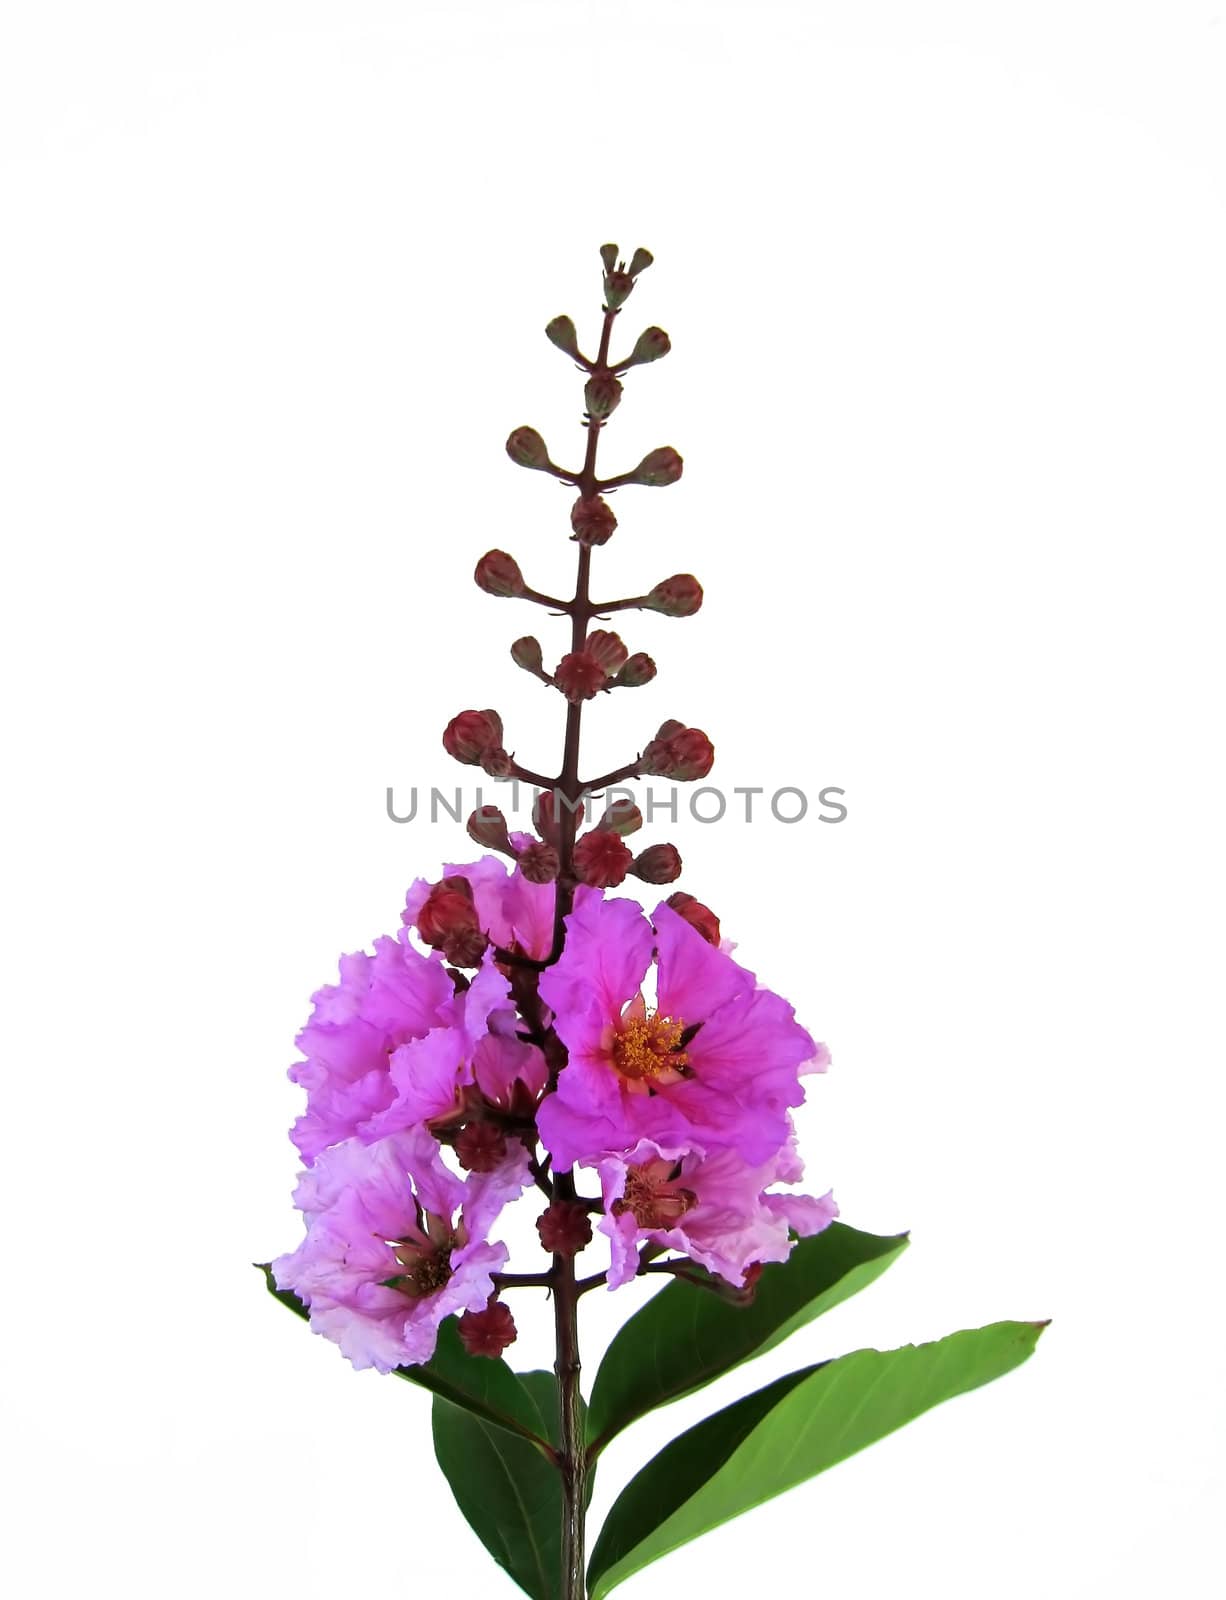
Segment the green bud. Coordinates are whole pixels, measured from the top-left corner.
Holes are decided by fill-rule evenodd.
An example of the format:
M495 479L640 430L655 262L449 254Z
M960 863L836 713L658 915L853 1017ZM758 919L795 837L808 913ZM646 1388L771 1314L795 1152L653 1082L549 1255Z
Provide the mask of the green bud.
M547 470L551 464L549 458L547 448L541 435L533 427L521 426L513 431L506 441L506 449L509 456L517 465L534 470Z
M530 672L540 672L543 667L542 649L538 640L531 636L525 636L515 641L511 647L511 656L516 665Z
M576 328L571 318L562 314L549 322L545 329L546 336L559 349L576 359L580 358Z
M639 464L629 481L646 486L665 486L676 482L682 475L682 459L674 447L661 447L649 453Z
M630 364L636 365L649 363L659 359L668 354L671 348L671 342L666 332L658 327L651 327L644 331L636 342L630 357Z

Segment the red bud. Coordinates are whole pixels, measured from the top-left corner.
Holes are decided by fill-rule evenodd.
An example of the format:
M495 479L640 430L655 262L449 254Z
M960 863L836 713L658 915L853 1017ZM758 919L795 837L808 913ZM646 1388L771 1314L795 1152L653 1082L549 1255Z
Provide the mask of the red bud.
M500 597L518 597L524 593L526 586L520 569L513 557L499 550L491 550L480 559L475 569L474 578L478 586L489 594Z
M496 1170L507 1157L507 1141L502 1131L492 1123L478 1121L467 1124L458 1134L455 1144L456 1155L462 1169L478 1173L487 1173Z
M533 808L533 819L536 830L546 842L557 845L560 837L556 816L556 798L553 790L544 790L536 798Z
M633 863L633 855L616 833L597 827L578 841L574 851L575 872L582 882L598 888L613 888L623 882Z
M592 1239L592 1228L589 1215L583 1206L568 1201L554 1201L538 1219L536 1225L543 1248L553 1254L572 1256L581 1251Z
M605 686L608 675L595 657L585 651L569 653L561 660L554 674L554 681L571 702L577 704L591 698Z
M507 1306L500 1301L491 1301L484 1310L478 1312L466 1311L459 1319L457 1327L462 1344L470 1356L496 1359L517 1339L517 1330L512 1314Z
M627 659L614 679L616 686L629 687L642 687L656 677L657 669L654 660L644 653L639 652Z
M544 884L556 881L560 867L558 851L553 845L539 841L534 841L518 852L518 867L524 878L533 883Z
M703 588L692 574L677 574L656 584L644 601L644 607L671 617L686 617L694 614L700 609L703 599Z
M682 862L678 850L671 844L658 844L647 848L635 860L631 870L636 877L649 884L662 885L675 881L682 872Z
M628 658L628 650L621 638L615 632L604 630L594 630L587 638L585 652L598 662L607 675L611 675L619 669Z
M469 710L460 713L449 722L443 734L443 745L448 754L463 764L481 765L486 752L503 744L503 729L501 719L497 712L488 709L483 711Z
M459 967L474 967L479 965L488 941L480 928L470 884L458 874L433 885L417 916L416 923L417 931L424 942L434 948L441 949L449 961Z
M721 941L720 921L709 908L692 896L683 892L676 892L667 899L666 904L693 927L708 942L718 948Z
M666 777L679 781L693 781L708 774L714 761L714 751L710 741L702 730L680 727L674 723L665 723L656 739L650 742L643 753L644 769L652 775Z
M571 513L571 523L574 535L578 541L591 547L603 545L608 541L617 525L616 516L605 500L599 496L586 498L581 497L574 503Z

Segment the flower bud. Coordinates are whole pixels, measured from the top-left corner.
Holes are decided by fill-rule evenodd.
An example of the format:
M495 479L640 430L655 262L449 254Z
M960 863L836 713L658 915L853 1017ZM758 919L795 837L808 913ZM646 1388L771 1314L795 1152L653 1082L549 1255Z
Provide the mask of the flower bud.
M721 939L720 921L710 909L691 895L678 891L668 897L666 904L693 927L707 942L719 949Z
M643 817L640 809L632 800L622 797L607 808L597 825L598 828L614 833L623 838L631 835L639 830L643 824Z
M633 254L628 271L631 278L635 277L653 263L654 258L650 252L642 247L638 247Z
M550 1253L566 1256L573 1256L582 1250L592 1239L592 1228L589 1215L583 1206L567 1201L553 1201L537 1220L536 1225L543 1248Z
M574 865L576 874L583 883L600 888L613 888L623 882L633 862L633 855L615 832L597 828L584 835L574 847Z
M541 435L533 427L521 426L513 431L506 441L507 453L516 464L526 468L537 470L547 470L551 465L546 445Z
M646 486L665 486L676 482L681 477L683 468L682 458L672 446L655 449L644 457L629 478L630 482Z
M485 751L479 764L488 775L497 779L511 777L514 771L514 763L509 753L502 746L494 746Z
M538 673L543 671L543 659L541 645L534 636L524 636L513 643L510 650L511 656L516 665L530 672Z
M416 918L416 930L425 944L442 951L448 960L458 967L479 966L488 942L480 927L471 888L467 880L457 875L433 885Z
M560 836L556 816L556 797L552 789L543 791L537 796L533 806L533 825L544 841L557 846Z
M517 1339L517 1330L511 1311L502 1301L493 1300L481 1312L466 1311L459 1319L457 1326L458 1333L465 1350L470 1356L497 1359Z
M608 541L617 525L616 515L602 497L580 498L574 504L571 511L571 521L574 537L581 543L591 547L603 545Z
M611 675L619 669L628 658L628 650L621 638L614 632L605 630L594 630L587 638L585 649L586 653L596 660L607 675Z
M644 607L670 617L689 617L700 609L703 599L703 588L692 574L677 574L656 584L644 601Z
M584 388L585 404L588 415L595 420L603 421L615 410L622 396L622 386L619 380L611 374L598 374L589 378Z
M671 778L677 781L691 781L706 776L710 771L714 758L713 746L705 734L700 730L678 726L674 723L665 723L654 741L650 741L643 753L644 769L652 775Z
M498 597L522 597L526 587L519 564L509 554L498 550L491 550L484 555L477 564L474 574L475 583L485 592Z
M604 295L606 311L619 310L634 288L634 279L623 267L606 273L604 280Z
M492 710L468 710L459 714L448 723L443 735L443 745L448 754L463 764L481 765L486 752L501 745L503 737L502 723L498 713Z
M578 704L592 697L605 687L608 675L598 661L586 651L570 653L563 657L554 673L554 682L572 704Z
M653 326L647 329L640 335L633 348L628 364L633 365L647 364L661 358L671 351L671 342L666 332L658 327Z
M682 872L682 862L678 850L671 844L658 844L649 847L636 857L631 870L636 877L649 884L662 885L675 881Z
M556 881L560 868L560 858L554 845L539 841L534 841L518 852L518 867L523 877L533 884L544 884Z
M469 1123L459 1132L455 1142L456 1155L461 1167L474 1173L488 1173L497 1169L507 1156L507 1141L502 1131L492 1123L478 1121Z
M605 269L606 273L612 272L616 266L618 255L618 246L614 244L605 244L600 249L600 256Z
M545 328L546 335L551 342L565 353L576 359L581 359L575 326L570 316L560 315L551 320Z
M467 823L467 832L474 841L486 848L505 853L512 851L505 815L494 805L485 805L471 814Z
M644 653L639 652L629 657L615 677L614 685L624 687L640 687L646 685L656 676L657 670L654 660Z

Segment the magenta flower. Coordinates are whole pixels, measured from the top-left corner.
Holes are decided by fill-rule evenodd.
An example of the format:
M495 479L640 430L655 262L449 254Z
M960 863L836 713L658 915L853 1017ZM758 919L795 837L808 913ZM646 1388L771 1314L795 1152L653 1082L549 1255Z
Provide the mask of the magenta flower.
M367 1143L418 1125L440 1130L465 1119L469 1098L465 1091L475 1086L480 1095L509 1110L516 1082L523 1084L531 1102L543 1091L548 1073L540 1048L525 1043L516 1036L518 1021L507 977L497 965L491 948L470 985L439 1009L439 1026L394 1050L389 1060L389 1075L396 1095L391 1103L358 1126L359 1134Z
M745 1283L747 1270L754 1265L787 1260L793 1244L792 1233L802 1237L821 1231L839 1214L831 1193L822 1197L766 1192L776 1182L798 1182L803 1170L792 1140L771 1161L749 1167L734 1150L724 1150L713 1155L664 1149L645 1139L624 1157L607 1157L598 1163L605 1209L598 1226L611 1242L610 1288L617 1288L636 1277L639 1247L646 1241L682 1253L739 1288Z
M665 904L653 912L654 930L636 902L604 899L580 888L567 925L567 942L561 959L540 978L539 994L555 1013L555 1026L570 1055L554 1093L543 1100L538 1116L539 1131L557 1169L632 1149L643 1138L670 1149L734 1150L750 1165L762 1165L775 1157L791 1136L789 1109L803 1102L800 1073L825 1069L829 1056L795 1020L793 1009ZM643 996L643 983L654 968L657 999L653 1009Z
M329 1146L351 1137L363 1123L390 1105L397 1095L389 1071L390 1055L405 1042L425 1036L439 1020L440 1011L453 996L454 987L440 961L421 956L403 930L397 938L382 937L375 941L374 954L358 953L340 958L340 984L325 986L314 994L312 1016L296 1040L306 1059L291 1066L288 1077L307 1090L307 1110L291 1129L291 1137L308 1166Z
M479 926L493 944L504 949L518 948L531 957L541 960L548 952L553 941L555 892L552 883L531 883L518 868L512 870L495 855L487 855L472 863L443 866L443 878L462 877L471 885ZM413 927L433 885L420 878L409 889L401 920ZM511 835L511 842L520 850L534 841L526 834Z
M312 1329L335 1342L356 1369L388 1370L430 1360L442 1320L457 1312L484 1311L494 1290L493 1275L507 1262L507 1246L488 1241L488 1232L505 1204L521 1191L527 1177L528 1152L518 1144L519 1159L496 1172L460 1179L443 1165L435 1139L421 1129L365 1145L355 1139L327 1150L299 1182L294 1201L306 1215L307 1235L297 1250L271 1263L277 1287L294 1292L309 1308Z

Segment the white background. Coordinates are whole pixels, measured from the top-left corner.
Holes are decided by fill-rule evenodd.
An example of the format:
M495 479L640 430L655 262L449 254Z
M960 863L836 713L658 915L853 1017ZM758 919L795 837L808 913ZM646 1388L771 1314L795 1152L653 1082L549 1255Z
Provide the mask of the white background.
M1221 1474L1221 561L1226 350L1226 24L1219 4L644 3L7 3L0 42L6 875L3 1387L10 1588L22 1597L513 1594L459 1518L431 1458L427 1396L349 1367L266 1297L250 1265L293 1244L291 1040L339 955L395 928L404 887L468 845L458 827L389 823L385 787L457 783L437 735L460 707L499 705L523 760L552 764L561 703L507 662L508 641L548 619L471 587L472 562L497 543L545 589L567 583L566 491L507 463L504 435L531 421L565 461L581 452L579 376L539 331L559 311L595 331L602 241L654 251L617 342L658 321L675 340L669 360L633 375L602 449L608 471L670 441L687 461L680 486L618 495L621 530L597 558L598 588L616 594L692 568L709 598L694 622L632 616L624 632L661 663L657 683L596 707L589 769L624 758L668 715L712 733L720 784L846 788L846 823L678 825L688 889L715 905L741 951L835 1053L802 1118L813 1178L860 1228L913 1231L913 1249L882 1283L758 1365L629 1433L604 1459L595 1510L675 1430L780 1371L864 1344L895 1344L1006 1316L1055 1319L1030 1365L631 1580L627 1595L814 1593L843 1599L1212 1595ZM584 1302L592 1359L640 1290ZM543 1324L521 1305L523 1366L549 1360Z

